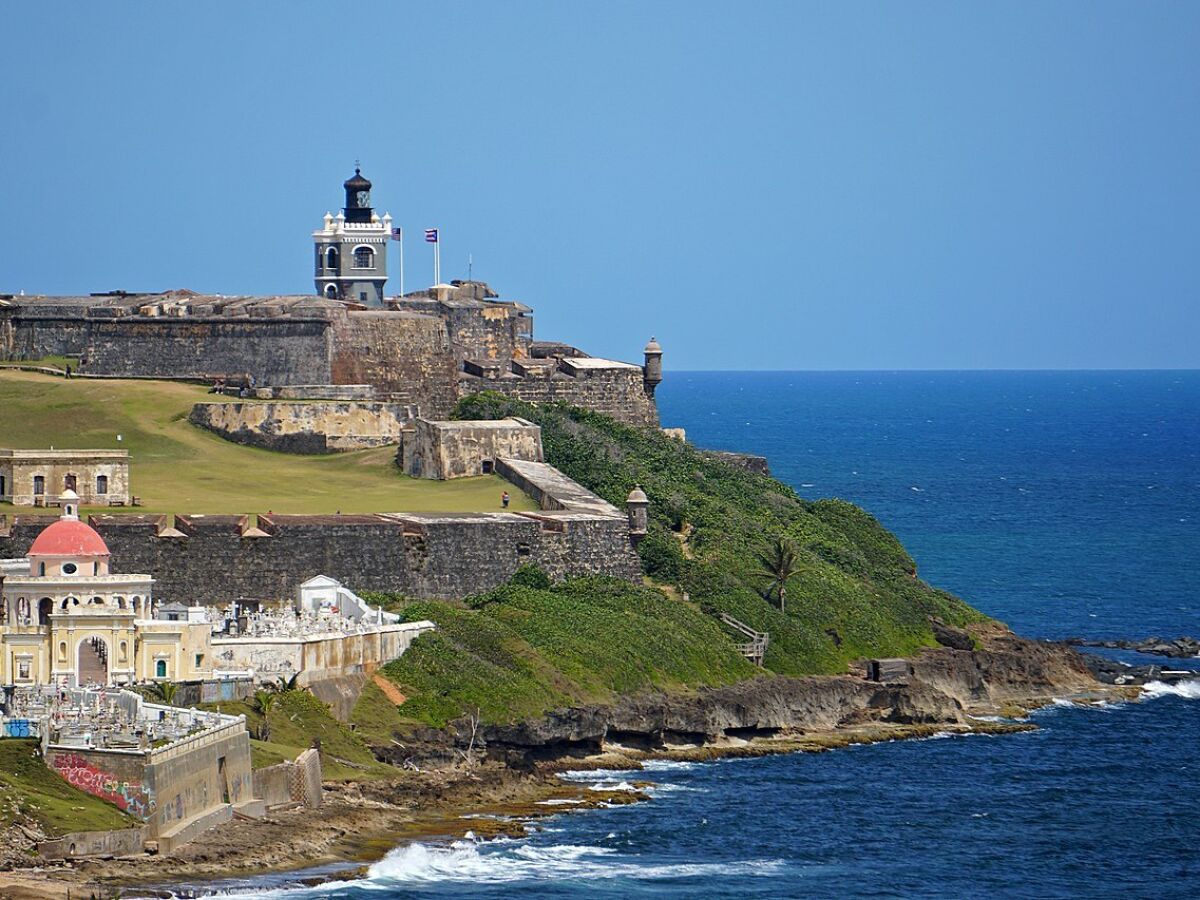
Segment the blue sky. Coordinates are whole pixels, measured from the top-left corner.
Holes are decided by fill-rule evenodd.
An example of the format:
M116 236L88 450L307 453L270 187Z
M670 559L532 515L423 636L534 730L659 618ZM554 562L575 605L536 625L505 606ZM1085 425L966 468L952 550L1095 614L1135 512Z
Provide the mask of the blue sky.
M342 202L341 185L358 157L375 185L374 201L408 231L406 288L430 283L432 256L416 236L424 226L442 227L444 278L465 276L469 252L478 278L536 307L538 337L569 339L596 354L635 359L652 332L662 340L668 368L788 369L1200 367L1200 3L665 3L543 3L25 3L5 8L0 89L1 292L54 293L175 288L224 293L311 292L311 231Z

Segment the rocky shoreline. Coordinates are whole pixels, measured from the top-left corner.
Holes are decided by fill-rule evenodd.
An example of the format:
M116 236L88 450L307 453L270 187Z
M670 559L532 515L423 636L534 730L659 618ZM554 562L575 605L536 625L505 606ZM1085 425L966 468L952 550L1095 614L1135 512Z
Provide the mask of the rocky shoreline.
M526 821L569 808L646 799L637 791L612 796L563 781L555 774L566 769L639 768L647 759L706 760L797 752L820 752L859 743L926 737L939 733L1004 733L1037 727L1025 722L980 720L980 716L1018 717L1063 697L1083 703L1138 696L1140 688L1106 686L1096 679L1083 655L1068 647L1023 639L993 624L971 633L977 649L931 648L910 659L908 677L884 684L856 676L764 677L723 688L622 698L613 705L565 709L528 722L480 728L482 755L471 765L462 762L418 772L398 771L396 780L327 785L319 816L305 809L276 813L263 820L233 822L168 856L94 860L0 872L1 896L17 899L116 894L134 889L151 893L170 884L196 884L222 878L311 869L332 863L342 863L339 875L379 858L398 844L424 839L447 840L472 831L481 837L522 833ZM429 762L448 759L461 737L449 731L426 734L420 755Z

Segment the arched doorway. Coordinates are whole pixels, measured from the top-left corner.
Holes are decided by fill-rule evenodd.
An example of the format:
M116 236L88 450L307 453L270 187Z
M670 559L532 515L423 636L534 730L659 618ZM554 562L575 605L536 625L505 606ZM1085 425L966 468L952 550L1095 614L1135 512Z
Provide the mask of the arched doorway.
M100 636L81 639L77 653L76 682L79 687L91 684L108 685L108 646Z
M48 625L53 605L53 599L46 597L40 600L38 606L38 624L42 626Z

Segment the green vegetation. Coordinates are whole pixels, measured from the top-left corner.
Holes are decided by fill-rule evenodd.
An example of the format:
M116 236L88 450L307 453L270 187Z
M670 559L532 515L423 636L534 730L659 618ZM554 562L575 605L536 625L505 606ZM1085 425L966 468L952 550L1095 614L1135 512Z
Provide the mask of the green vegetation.
M639 547L645 569L652 578L683 590L706 611L728 613L772 637L765 666L785 675L843 672L848 662L866 656L907 655L936 642L928 621L935 616L958 626L986 618L956 597L933 588L916 578L916 565L895 537L865 511L841 500L802 501L788 485L707 456L691 446L656 431L625 426L599 414L563 407L534 407L487 392L461 401L455 416L472 420L520 415L541 425L547 461L622 509L632 485L639 482L650 499L650 531ZM796 548L795 571L786 580L786 612L772 603L761 576L760 556L782 537Z
M314 739L319 740L324 780L357 780L395 777L395 768L378 762L366 742L347 726L334 718L328 706L305 690L289 690L270 694L273 698L264 714L257 700L201 704L201 708L220 711L229 715L246 715L248 729L252 735L267 735L269 739L251 741L253 766L258 768L293 759L301 752L311 746Z
M705 685L729 684L753 676L759 671L739 655L716 622L692 604L668 598L662 591L607 578L571 579L551 587L536 587L537 577L528 571L515 580L469 602L472 609L438 601L404 602L395 605L408 620L429 619L437 623L438 631L419 637L404 656L379 670L409 698L398 710L406 718L434 726L477 711L486 722L513 722L565 705L606 701L645 689L680 690Z
M132 492L143 501L137 512L232 514L265 512L323 514L341 512L470 512L499 509L501 492L507 488L512 496L511 510L535 510L535 502L495 475L441 482L404 477L393 464L393 447L321 456L298 456L234 444L186 421L193 403L218 399L198 385L153 381L66 379L9 369L0 369L0 446L8 448L121 448L130 451Z
M73 371L79 368L79 358L56 355L48 355L35 360L23 360L19 362L8 362L0 363L0 368L8 367L27 366L58 369L65 372L69 365Z
M47 834L54 836L76 831L119 829L133 827L139 823L109 803L75 788L47 766L38 754L38 741L34 739L2 739L0 743L0 827L32 820L40 825Z

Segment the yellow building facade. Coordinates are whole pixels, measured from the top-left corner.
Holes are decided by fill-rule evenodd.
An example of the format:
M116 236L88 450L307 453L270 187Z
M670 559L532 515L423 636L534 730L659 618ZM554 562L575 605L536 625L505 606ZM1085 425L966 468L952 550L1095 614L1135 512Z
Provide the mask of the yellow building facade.
M67 490L61 497L63 515L39 534L25 559L0 563L0 685L54 684L66 687L127 684L139 682L195 680L211 677L211 627L206 623L160 621L153 618L152 576L141 574L112 574L109 568L109 550L100 535L78 517L78 496Z

